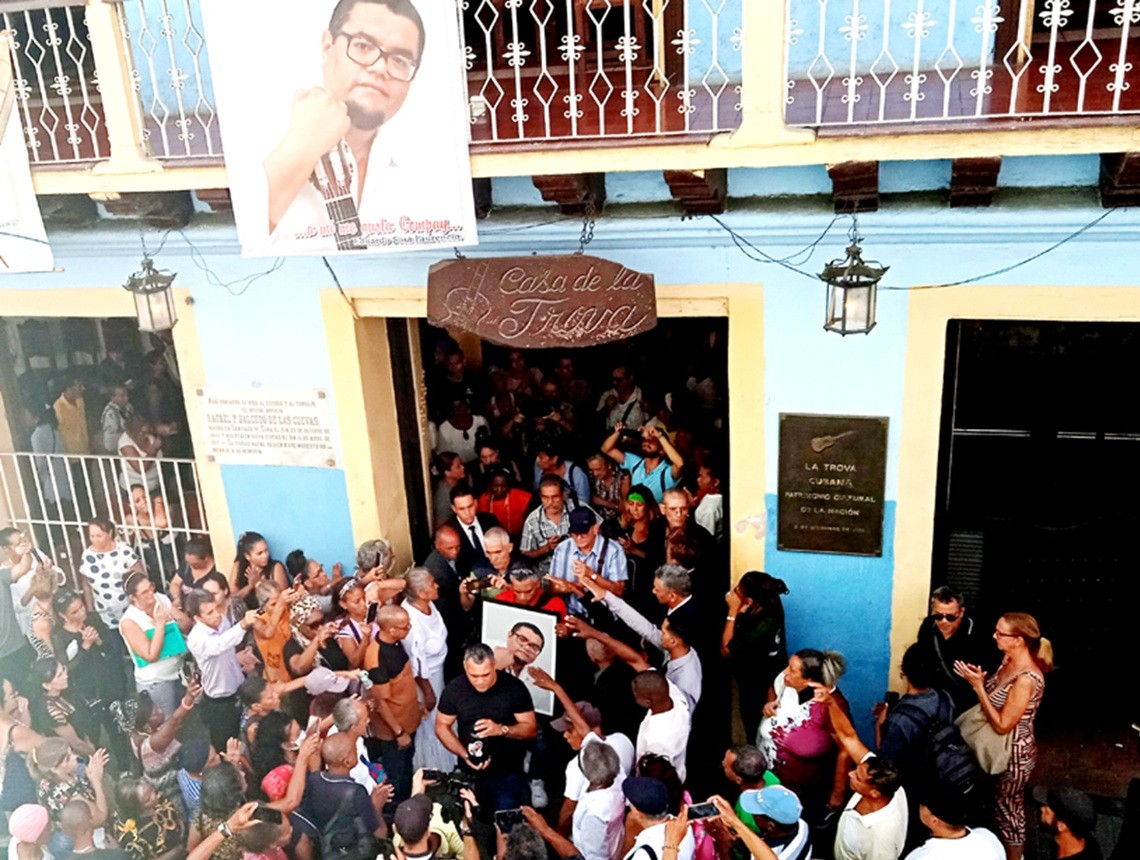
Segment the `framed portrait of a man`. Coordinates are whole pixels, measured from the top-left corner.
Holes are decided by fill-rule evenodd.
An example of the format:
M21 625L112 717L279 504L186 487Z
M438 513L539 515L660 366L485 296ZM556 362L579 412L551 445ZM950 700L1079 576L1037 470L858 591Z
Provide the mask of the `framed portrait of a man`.
M491 600L483 603L482 641L493 649L497 668L519 678L529 690L537 713L551 716L554 711L555 697L553 692L540 689L535 686L527 670L529 666L536 666L555 676L557 638L555 629L559 619L559 613L521 607Z
M204 21L235 219L244 254L248 256L382 252L475 244L476 234L467 139L467 119L457 18L453 4L424 0L203 0Z

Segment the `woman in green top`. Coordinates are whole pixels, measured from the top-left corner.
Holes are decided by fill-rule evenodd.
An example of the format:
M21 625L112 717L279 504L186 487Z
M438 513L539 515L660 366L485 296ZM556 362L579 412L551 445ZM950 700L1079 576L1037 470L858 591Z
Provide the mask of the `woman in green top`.
M762 712L770 682L787 664L785 622L781 596L789 592L783 581L761 571L748 571L726 596L727 614L721 640L721 654L730 660L738 684L741 715L746 738L755 739L762 717Z

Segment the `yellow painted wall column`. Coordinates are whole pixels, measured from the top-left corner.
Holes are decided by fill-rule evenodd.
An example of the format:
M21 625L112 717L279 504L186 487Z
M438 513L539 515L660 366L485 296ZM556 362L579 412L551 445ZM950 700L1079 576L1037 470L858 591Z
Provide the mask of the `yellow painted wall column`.
M404 478L402 447L398 424L385 317L354 318L352 309L337 290L325 290L320 294L329 352L350 515L355 544L379 537L389 540L395 553L397 572L406 568L413 561Z
M763 569L765 552L764 532L767 522L765 506L765 486L763 288L760 284L735 284L728 287L728 421L730 450L729 505L732 521L725 523L726 535L731 547L731 575L734 582L750 569Z
M236 550L236 539L230 517L220 465L206 459L205 417L201 414L198 392L207 384L196 320L190 309L190 289L175 289L175 296L179 319L172 332L179 368L183 399L194 452L202 501L208 516L209 531L217 570L228 572L233 562Z
M163 164L143 155L143 128L141 110L138 104L131 72L133 62L123 38L122 7L120 3L91 0L86 5L85 14L92 50L99 79L103 110L106 121L111 152L109 160L93 167L93 173L162 173Z

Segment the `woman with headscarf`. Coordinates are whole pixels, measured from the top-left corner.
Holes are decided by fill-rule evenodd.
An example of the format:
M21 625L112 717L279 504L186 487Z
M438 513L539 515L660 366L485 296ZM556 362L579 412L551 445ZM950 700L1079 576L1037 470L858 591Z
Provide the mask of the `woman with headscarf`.
M193 682L169 718L147 693L139 692L135 697L111 705L117 728L129 739L131 751L140 764L143 772L161 796L181 804L181 793L177 779L178 753L182 745L177 736L201 693L201 686Z
M8 830L11 841L8 853L9 860L50 860L51 856L45 848L51 836L50 815L46 808L38 804L24 804L13 810L8 822Z
M319 601L315 597L307 595L299 598L290 608L291 639L282 647L284 663L291 677L298 678L309 674L315 666L324 666L334 671L347 670L351 668L348 660L333 640L337 626L335 622L327 622Z

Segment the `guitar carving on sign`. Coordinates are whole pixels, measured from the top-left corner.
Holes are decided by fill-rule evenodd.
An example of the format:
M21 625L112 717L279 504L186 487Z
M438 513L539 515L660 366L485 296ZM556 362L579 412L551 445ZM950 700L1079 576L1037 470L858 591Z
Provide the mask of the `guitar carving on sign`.
M320 191L325 202L326 211L333 224L334 236L338 250L365 250L366 246L361 237L362 231L358 210L352 191L355 180L355 170L347 143L342 139L334 149L320 158L309 181Z
M811 439L810 446L813 452L820 453L832 447L839 441L847 437L855 435L855 431L848 431L833 435L818 436Z

